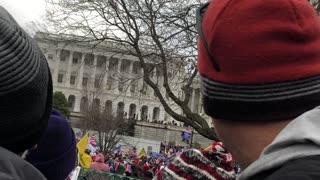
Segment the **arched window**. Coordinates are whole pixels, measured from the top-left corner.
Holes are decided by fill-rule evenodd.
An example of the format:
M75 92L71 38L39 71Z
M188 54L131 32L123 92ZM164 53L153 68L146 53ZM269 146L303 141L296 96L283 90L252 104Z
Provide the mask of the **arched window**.
M135 119L136 113L136 105L134 104L130 104L129 109L129 118L131 119Z
M74 110L75 102L75 96L74 95L70 95L68 98L68 103L70 111L73 111Z
M119 102L117 106L117 116L118 116L122 114L123 116L124 112L124 103L123 102Z
M86 112L88 108L88 101L87 97L83 97L81 98L80 107L80 111L82 112Z
M100 99L96 98L93 100L93 106L92 107L95 112L100 112Z
M107 100L105 104L105 112L110 115L112 114L112 101L111 100Z
M159 121L160 109L159 107L155 107L153 110L153 116L152 120L155 121Z
M148 120L148 106L144 105L143 107L142 105L141 112L141 120Z

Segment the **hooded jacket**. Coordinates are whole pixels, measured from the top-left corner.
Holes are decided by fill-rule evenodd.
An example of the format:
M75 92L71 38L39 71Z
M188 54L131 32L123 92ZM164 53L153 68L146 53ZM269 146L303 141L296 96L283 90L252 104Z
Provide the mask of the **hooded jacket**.
M22 159L22 158L11 152L1 147L0 148L0 160L1 158L0 165L0 179L3 180L45 180L46 178L34 167L26 161Z
M265 179L269 180L282 179L292 179L307 180L320 179L320 106L303 114L289 123L278 135L273 141L273 142L264 149L259 158L243 171L237 180L257 179L261 180Z
M103 154L100 153L98 154L97 155L94 162L91 163L90 168L95 170L98 171L102 170L105 171L109 172L109 167L108 165L103 162L105 162Z

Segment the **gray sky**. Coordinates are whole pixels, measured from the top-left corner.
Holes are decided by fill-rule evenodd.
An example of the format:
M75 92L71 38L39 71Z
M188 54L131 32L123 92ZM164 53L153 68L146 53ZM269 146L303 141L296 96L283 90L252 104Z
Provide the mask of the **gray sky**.
M41 17L44 16L45 12L45 0L0 0L0 5L4 7L16 20L22 27L26 28L26 23L33 21L41 21Z

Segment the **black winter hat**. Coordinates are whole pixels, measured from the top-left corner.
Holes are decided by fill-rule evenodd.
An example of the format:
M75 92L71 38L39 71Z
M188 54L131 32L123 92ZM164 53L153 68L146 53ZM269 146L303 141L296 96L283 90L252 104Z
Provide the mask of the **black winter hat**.
M13 18L4 8L0 6L0 146L16 153L22 152L38 143L42 137L48 125L48 121L52 107L52 82L51 77L46 59L35 42L16 22Z

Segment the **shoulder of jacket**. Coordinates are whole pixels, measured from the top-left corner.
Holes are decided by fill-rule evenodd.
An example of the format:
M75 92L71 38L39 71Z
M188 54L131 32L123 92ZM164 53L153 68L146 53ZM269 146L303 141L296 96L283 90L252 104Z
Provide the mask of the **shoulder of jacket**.
M285 179L290 180L319 180L320 178L320 156L307 156L309 157L305 157L289 161L282 165L281 167L275 168L271 170L260 173L250 180L281 180Z

